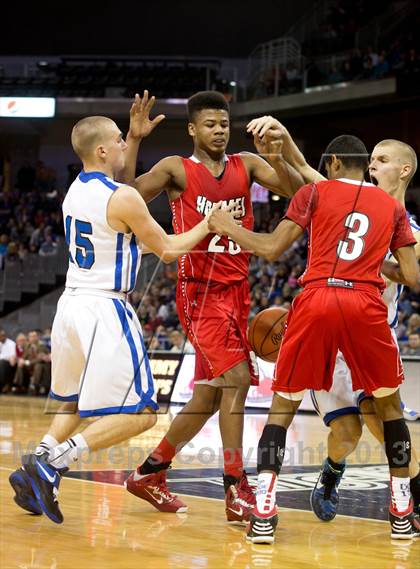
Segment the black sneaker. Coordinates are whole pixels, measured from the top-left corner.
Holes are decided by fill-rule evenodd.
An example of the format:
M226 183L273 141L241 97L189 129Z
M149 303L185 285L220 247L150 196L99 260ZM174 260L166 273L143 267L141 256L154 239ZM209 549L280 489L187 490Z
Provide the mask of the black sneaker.
M311 494L310 499L311 508L317 517L323 521L331 521L336 516L339 503L339 497L338 488L346 466L344 464L341 470L336 470L331 467L327 460L325 460L317 482Z
M61 480L61 475L69 469L62 469L58 470L45 461L48 456L48 452L40 455L34 454L27 455L22 457L22 463L27 474L38 503L44 513L54 522L59 524L63 522L63 516L60 510L57 498L59 485Z
M260 517L254 512L251 516L247 531L246 539L252 543L269 544L274 543L274 535L278 522L277 508L275 507L269 515L265 517Z
M35 495L32 489L30 479L23 466L12 473L9 477L9 482L15 492L14 502L23 509L36 515L42 515L42 510L38 503Z
M420 522L418 517L414 515L412 502L410 502L408 509L402 513L395 511L391 505L389 509L389 519L391 526L391 538L400 540L405 539L411 539L420 537Z

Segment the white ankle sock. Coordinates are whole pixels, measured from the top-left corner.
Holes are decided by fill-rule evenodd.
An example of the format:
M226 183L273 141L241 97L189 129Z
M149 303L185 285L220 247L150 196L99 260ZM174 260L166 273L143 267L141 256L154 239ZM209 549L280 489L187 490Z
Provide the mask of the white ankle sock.
M57 440L52 436L47 433L42 439L36 448L35 453L36 454L42 454L46 452L48 452L49 453L51 449L59 444Z
M275 473L260 473L258 476L258 481L256 493L257 512L261 514L267 514L275 508L276 500L276 495L277 477Z
M67 439L67 440L51 449L49 456L48 461L53 467L61 469L61 468L68 467L72 462L77 461L82 451L89 448L87 443L82 434L79 433Z
M393 508L398 512L404 512L408 509L410 501L411 496L410 487L410 481L409 477L404 478L400 477L391 476L391 499Z

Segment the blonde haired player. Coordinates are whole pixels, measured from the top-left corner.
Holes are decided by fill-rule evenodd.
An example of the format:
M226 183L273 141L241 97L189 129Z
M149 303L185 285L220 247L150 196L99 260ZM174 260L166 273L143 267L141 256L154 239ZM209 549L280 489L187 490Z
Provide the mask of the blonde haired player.
M20 507L38 514L44 512L54 523L62 523L63 517L56 498L62 474L83 450L94 450L110 447L151 428L156 422L157 405L154 384L143 340L141 327L134 310L127 301L127 295L135 286L143 245L167 263L188 251L208 234L207 217L188 232L177 235L167 235L151 216L142 198L134 188L117 183L114 179L124 167L127 145L120 130L113 120L98 115L81 119L74 127L71 136L72 146L83 163L83 170L70 187L63 203L63 215L69 252L69 264L65 290L59 301L52 331L52 380L50 396L63 402L61 414L57 414L35 453L23 458L23 466L10 476L10 482L16 493L15 500ZM149 114L154 102L146 90L141 103L141 125L143 138L165 117L161 115L150 121ZM71 437L83 417L101 417ZM79 414L72 413L77 407Z

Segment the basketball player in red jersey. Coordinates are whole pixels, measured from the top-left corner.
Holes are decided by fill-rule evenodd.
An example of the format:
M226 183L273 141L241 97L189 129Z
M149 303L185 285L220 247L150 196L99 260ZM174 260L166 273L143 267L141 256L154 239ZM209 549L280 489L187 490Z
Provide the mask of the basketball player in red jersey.
M420 527L413 514L408 471L411 453L410 435L403 418L398 388L404 377L397 346L387 323L387 309L380 295L385 285L380 273L384 257L390 249L400 265L386 271L388 276L411 287L417 284L419 272L414 250L415 241L403 206L374 185L363 182L368 165L366 147L357 137L345 135L333 140L326 149L326 167L329 180L303 186L292 200L284 219L272 234L256 234L234 224L231 216L223 211L210 219L210 228L219 234L228 235L244 249L273 260L286 250L308 227L310 234L307 267L299 282L305 289L294 301L288 319L288 325L278 356L273 383L274 395L267 423L259 442L257 503L251 518L247 539L255 543L272 543L277 522L276 485L285 450L286 433L307 388L330 390L338 349L342 352L351 373L354 390L361 389L374 396L377 411L384 424L385 447L391 474L391 503L389 511L392 538L407 539L420 536ZM383 365L378 369L379 360Z
M248 275L250 255L231 239L213 234L199 244L192 252L181 259L178 271L177 304L180 321L196 352L195 385L192 399L176 417L163 440L142 465L129 476L126 485L130 492L148 501L160 511L183 512L188 508L181 500L171 495L166 485L166 472L175 454L199 432L210 416L220 409L219 422L224 452L224 479L227 519L231 522L243 522L249 518L255 499L243 469L242 449L243 418L245 401L250 384L258 384L258 373L252 361L246 333L250 302ZM246 229L253 229L253 219L249 186L255 181L281 195L291 197L303 182L302 178L280 158L277 152L256 139L257 150L272 153L269 162L252 153L227 155L226 150L229 138L229 105L221 93L208 91L195 94L188 101L188 131L194 142L193 156L186 158L171 156L160 161L147 173L139 177L134 183L145 200L149 201L166 188L171 204L174 230L178 233L192 226L202 219L213 203L222 200ZM132 112L128 141L130 154L134 159L139 141L136 135L135 116Z
M375 412L374 401L362 392L353 392L350 374L340 353L337 359L332 388L328 391L311 392L312 401L318 413L330 430L328 441L328 455L322 467L319 478L311 495L311 506L315 514L324 521L329 521L335 517L339 503L338 488L345 469L345 460L355 449L362 434L362 425L365 424L382 446L383 442L383 426ZM411 180L417 170L417 158L413 148L399 140L386 139L379 142L373 149L369 165L369 174L372 182L405 206L405 194ZM309 165L285 127L273 117L266 116L251 120L247 127L252 132L262 136L268 136L283 140L282 155L288 163L297 169L308 183L326 179ZM389 281L383 295L383 299L388 309L388 323L394 332L398 319L397 305L403 286ZM414 503L414 513L420 515L420 472L416 450L413 445L411 452L411 460L409 465L410 487ZM407 213L414 238L417 242L415 248L416 258L420 259L420 232L418 224ZM416 413L404 406L403 411L404 419L409 420ZM363 424L359 417L359 411L363 417Z

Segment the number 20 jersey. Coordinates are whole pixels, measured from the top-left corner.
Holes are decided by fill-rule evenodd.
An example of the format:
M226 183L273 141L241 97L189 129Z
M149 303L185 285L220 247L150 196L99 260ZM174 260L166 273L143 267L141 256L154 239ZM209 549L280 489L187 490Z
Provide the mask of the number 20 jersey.
M87 172L82 171L70 187L62 204L66 238L69 249L69 266L66 279L66 287L94 289L107 291L128 292L134 288L141 260L141 249L138 245L134 234L117 232L108 225L107 218L107 210L109 199L120 184L100 172Z
M371 184L348 179L337 179L303 186L293 198L284 217L309 230L308 257L306 270L299 281L302 286L318 280L335 279L370 284L383 290L385 283L380 274L382 263L388 251L416 243L407 219L405 208L381 189Z
M208 169L197 159L193 156L187 159L182 159L186 176L186 182L185 189L179 197L171 202L174 230L176 234L189 230L199 223L215 203L222 201L234 207L233 213L237 219L241 220L243 227L252 230L254 221L249 187L250 183L246 169L240 155L227 155L224 173L219 179L214 177ZM250 254L241 250L238 244L224 236L220 237L214 234L210 234L199 243L193 250L179 259L178 272L179 279L228 284L240 281L248 277Z

